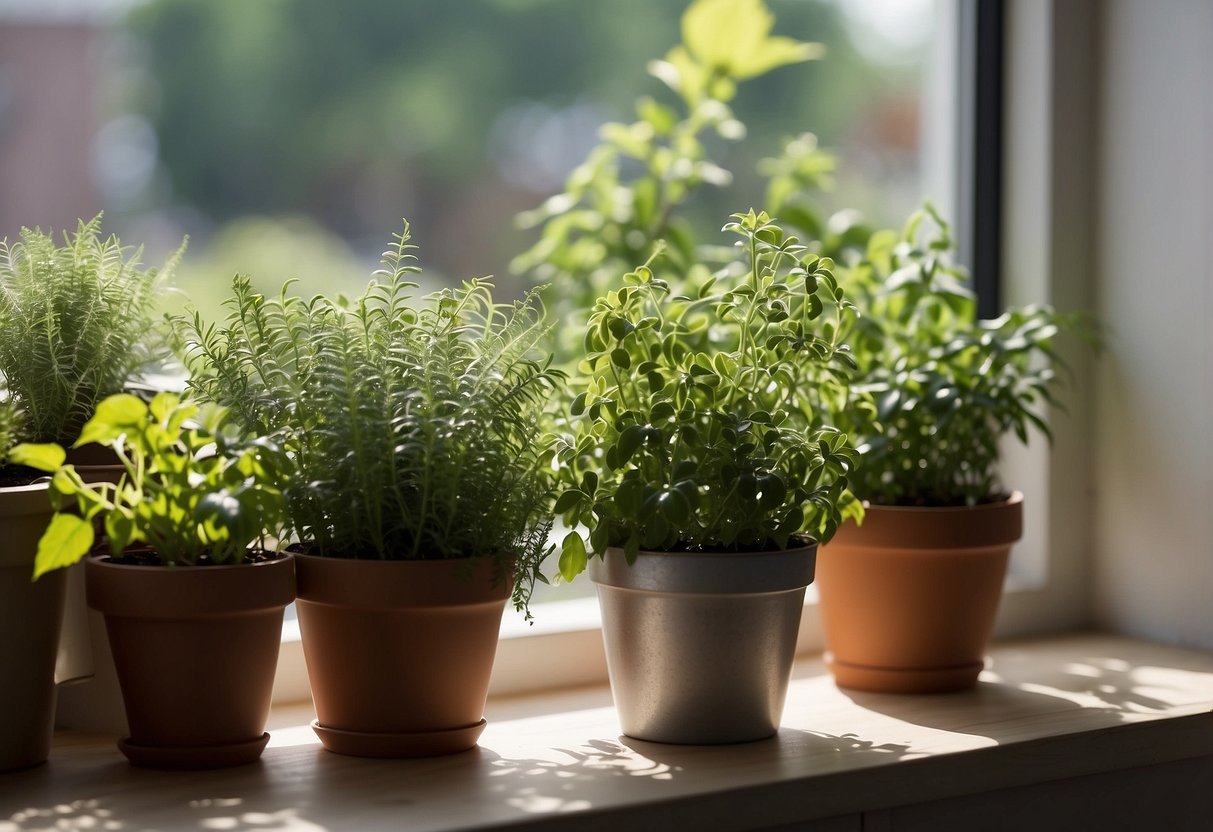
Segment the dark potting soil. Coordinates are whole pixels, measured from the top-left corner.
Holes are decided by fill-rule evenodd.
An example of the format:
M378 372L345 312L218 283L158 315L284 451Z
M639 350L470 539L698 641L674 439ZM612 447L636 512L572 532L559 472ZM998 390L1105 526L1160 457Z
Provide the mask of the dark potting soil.
M29 485L40 479L50 477L47 473L36 469L17 465L7 465L0 468L0 487L16 487Z
M135 566L165 566L157 553L151 550L126 551L120 556L109 555L109 559L114 563ZM239 563L246 564L253 564L274 561L284 556L280 553L257 549L249 551L249 555ZM192 565L200 566L221 565L234 565L214 563L205 555Z

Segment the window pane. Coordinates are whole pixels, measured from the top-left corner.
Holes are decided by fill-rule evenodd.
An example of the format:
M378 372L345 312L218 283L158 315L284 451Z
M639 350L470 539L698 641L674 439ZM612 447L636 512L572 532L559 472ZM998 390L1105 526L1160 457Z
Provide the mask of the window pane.
M65 226L104 207L108 226L128 241L146 241L150 263L189 233L192 242L178 284L205 315L219 317L232 273L247 272L266 291L298 277L300 293L360 290L400 217L410 219L430 286L493 273L504 294L518 293L527 278L509 274L509 262L533 241L533 233L516 228L513 217L561 189L568 174L596 144L604 121L630 121L640 94L672 103L673 95L644 69L679 41L683 3L672 0L462 0L445 4L387 0L161 0L93 3L56 2L56 15L38 14L39 3L18 3L0 18L0 164L9 194L39 193L39 201L4 200L0 234L13 235L21 223ZM741 141L711 140L707 151L733 176L729 185L700 187L686 210L708 241L730 212L765 204L768 183L758 170L793 138L809 133L838 160L812 199L823 221L842 209L857 209L871 224L898 224L925 195L947 203L946 183L928 181L950 127L950 94L932 86L943 32L936 0L770 0L777 33L826 45L825 59L782 68L742 85L732 104L747 133ZM570 587L543 588L536 600L591 594L584 580ZM59 108L38 109L37 101L58 101ZM87 159L87 170L62 160ZM17 215L24 203L35 215Z

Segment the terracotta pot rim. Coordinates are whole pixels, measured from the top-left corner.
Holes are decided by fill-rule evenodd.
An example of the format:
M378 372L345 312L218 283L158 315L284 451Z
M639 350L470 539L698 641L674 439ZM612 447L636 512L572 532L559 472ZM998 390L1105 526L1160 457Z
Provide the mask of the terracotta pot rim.
M284 608L295 599L294 559L291 553L280 552L276 559L256 563L170 567L115 563L109 555L95 555L84 560L88 606L107 615L123 618L180 619L216 617Z
M253 567L266 567L279 564L285 559L296 557L293 552L264 550L269 554L276 555L270 559L252 563L202 564L162 564L158 565L146 564L129 564L117 562L112 554L101 552L90 553L85 559L99 567L107 569L120 569L126 571L167 572L183 573L197 571L209 574Z
M392 560L340 558L295 553L298 596L299 603L367 609L393 610L420 606L433 607L451 607L503 603L512 592L512 574L507 563L498 562L495 556L452 558L432 560ZM503 570L504 580L493 580L499 567Z
M1023 492L1016 490L1007 495L1005 499L971 506L911 506L889 505L867 501L863 501L865 511L874 511L895 513L920 514L941 514L949 512L967 513L981 511L991 511L1003 509L1009 506L1023 503L1024 499Z

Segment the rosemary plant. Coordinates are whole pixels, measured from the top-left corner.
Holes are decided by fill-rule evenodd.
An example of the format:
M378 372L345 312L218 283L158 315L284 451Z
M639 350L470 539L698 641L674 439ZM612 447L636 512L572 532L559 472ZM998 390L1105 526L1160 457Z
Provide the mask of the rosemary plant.
M23 415L12 401L0 401L0 468L8 463L10 452L19 440L23 424Z
M205 398L226 405L249 433L276 436L293 455L295 486L287 490L290 523L302 546L322 556L382 559L427 559L493 556L514 578L514 604L524 610L548 548L550 489L542 464L538 414L563 376L540 359L535 348L548 330L535 292L516 304L495 304L489 283L477 279L413 303L410 275L419 271L407 223L365 293L354 300L292 297L288 288L271 300L255 292L245 277L235 278L230 316L223 327L205 324L197 314L184 323L186 357L194 388Z
M19 242L0 241L0 373L12 399L26 415L25 439L71 445L101 399L122 391L128 380L155 357L161 344L154 312L159 285L180 259L185 243L160 270L140 266L141 249L124 248L116 237L101 238L101 214L87 222L80 222L74 235L64 235L63 246L38 229L22 229Z

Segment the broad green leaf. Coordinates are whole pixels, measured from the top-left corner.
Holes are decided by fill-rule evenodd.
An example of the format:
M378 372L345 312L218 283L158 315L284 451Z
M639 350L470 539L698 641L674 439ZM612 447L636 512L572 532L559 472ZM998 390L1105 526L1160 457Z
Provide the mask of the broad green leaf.
M561 494L557 500L553 508L553 512L558 515L562 515L575 507L586 499L586 495L576 490L568 490Z
M124 551L131 542L134 530L134 519L126 510L112 510L105 515L105 524L106 534L113 551L118 552Z
M80 447L89 443L110 444L125 434L142 429L147 424L148 408L137 396L129 394L115 394L101 401L93 417L84 425L74 447Z
M66 456L64 449L56 443L22 443L13 447L9 453L9 463L26 466L48 472L57 471L64 463Z
M83 558L91 549L95 539L93 525L77 516L70 514L58 513L53 516L46 531L39 542L35 558L33 577L34 581L48 572L73 565Z
M580 534L576 532L571 532L563 539L558 567L561 578L567 582L571 582L579 574L584 571L587 564L587 557L585 544Z

